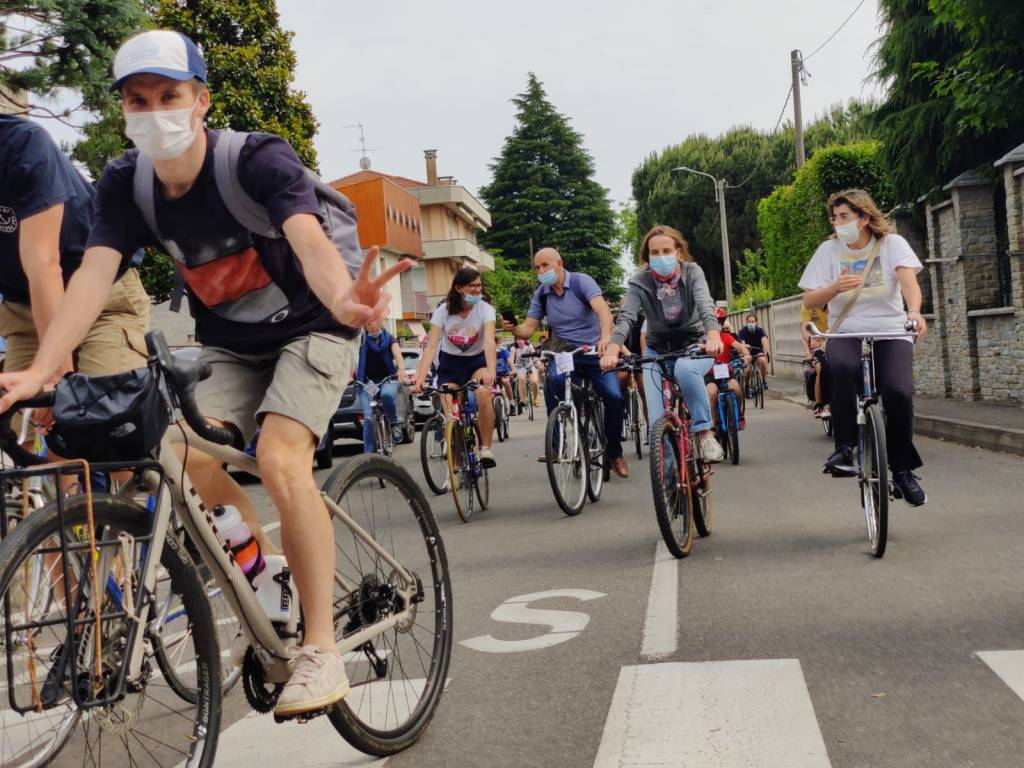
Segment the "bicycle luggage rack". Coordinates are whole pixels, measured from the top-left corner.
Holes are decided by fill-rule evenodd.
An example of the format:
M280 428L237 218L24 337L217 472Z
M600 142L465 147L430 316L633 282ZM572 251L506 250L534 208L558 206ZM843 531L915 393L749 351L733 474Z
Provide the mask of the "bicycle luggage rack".
M128 665L118 662L113 669L105 668L101 654L106 641L118 642L119 649L132 647L152 595L140 593L134 601L135 615L130 617L121 602L121 589L109 572L103 582L104 600L97 617L95 608L97 600L89 594L88 585L98 578L94 570L102 552L123 547L122 539L100 540L95 529L81 531L82 540L69 540L65 517L65 506L69 498L58 491L56 501L60 533L59 545L41 546L33 549L33 556L60 557L62 584L75 586L63 591L65 617L16 623L9 588L3 598L4 629L3 637L7 668L6 684L11 709L21 715L43 711L46 705L41 701L41 689L53 664L67 664L68 670L59 679L61 690L68 690L76 707L83 710L112 704L124 698ZM83 478L88 507L88 519L92 520L92 496L89 472L111 473L129 471L137 477L148 471L155 471L160 478L154 509L158 508L165 489L164 471L159 463L152 459L90 463L83 460L50 463L24 468L0 468L0 483L5 487L20 480L23 490L31 477L51 477L57 489L61 488L61 479L72 474ZM44 664L40 674L36 672L36 657L33 648L33 632L61 625L66 627L61 654L65 659ZM18 633L28 633L28 671L15 674L15 652ZM0 544L6 539L9 529L9 500L5 492L0 497ZM139 572L144 572L150 553L149 546L153 534L151 526L147 535L134 537L142 557ZM73 557L81 564L72 583L69 565ZM19 701L18 692L28 687L29 701ZM87 566L82 562L84 553L90 553L92 562ZM132 595L139 585L129 583L126 587ZM130 578L136 572L133 566L125 576ZM112 625L119 634L108 633ZM24 513L24 501L17 511Z

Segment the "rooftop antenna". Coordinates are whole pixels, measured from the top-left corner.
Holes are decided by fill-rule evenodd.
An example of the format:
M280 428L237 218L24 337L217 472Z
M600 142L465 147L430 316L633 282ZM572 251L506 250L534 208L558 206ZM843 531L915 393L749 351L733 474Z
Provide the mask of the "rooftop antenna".
M358 128L359 136L360 148L356 149L349 149L348 151L362 153L358 164L362 170L369 170L371 167L371 161L368 156L368 152L377 151L381 148L367 148L365 138L364 127L362 123L357 123L351 125L343 126L347 128Z

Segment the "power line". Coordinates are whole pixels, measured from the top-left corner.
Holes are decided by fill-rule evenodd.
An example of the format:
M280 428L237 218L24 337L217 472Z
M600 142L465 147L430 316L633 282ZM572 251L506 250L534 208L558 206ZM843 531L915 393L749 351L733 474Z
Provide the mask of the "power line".
M785 114L790 99L793 93L793 86L791 85L787 93L787 95L776 124L768 138L772 137L776 134ZM766 153L762 153L757 163L746 179L738 184L732 185L728 185L728 189L739 189L749 182L755 173L762 167Z
M810 60L815 54L821 50L836 37L857 12L864 4L865 0L861 0L849 15L839 26L826 40L807 56L803 57L803 62Z

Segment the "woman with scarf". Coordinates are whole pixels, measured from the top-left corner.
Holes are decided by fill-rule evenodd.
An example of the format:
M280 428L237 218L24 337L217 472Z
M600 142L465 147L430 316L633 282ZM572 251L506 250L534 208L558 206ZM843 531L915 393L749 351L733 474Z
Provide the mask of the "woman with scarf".
M630 278L610 341L601 360L602 367L607 370L617 366L620 349L633 330L640 315L646 318L647 325L645 357L685 350L693 344L703 342L706 354L713 357L721 353L723 348L714 306L703 271L692 259L685 239L679 230L658 224L646 234L641 244L639 260L646 266ZM704 460L708 463L721 462L724 457L721 447L714 438L712 417L703 379L714 361L710 359L692 360L682 357L663 367L675 380L679 386L692 420L693 431L699 436ZM650 426L664 414L660 373L651 365L645 365L643 379Z
M396 401L396 397L400 384L398 380L391 380L381 386L381 382L393 376L397 376L404 368L399 342L380 326L379 321L366 325L366 332L360 349L356 380L365 385L369 380L380 386L380 395L387 419L395 436L395 442L400 442ZM363 411L363 453L372 453L376 450L371 397L364 387L359 387L358 394Z

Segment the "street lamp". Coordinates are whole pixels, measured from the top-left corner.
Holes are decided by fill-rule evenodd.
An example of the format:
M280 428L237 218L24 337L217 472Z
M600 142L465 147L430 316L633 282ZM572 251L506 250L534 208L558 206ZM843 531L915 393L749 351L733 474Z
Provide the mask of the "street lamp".
M706 177L712 180L715 190L715 200L719 203L720 213L722 248L726 300L731 303L733 297L731 271L731 265L728 238L725 202L725 192L727 184L725 179L716 179L713 175L683 166L671 168L672 172L681 171Z

